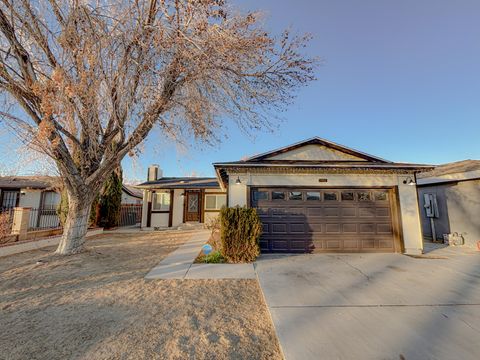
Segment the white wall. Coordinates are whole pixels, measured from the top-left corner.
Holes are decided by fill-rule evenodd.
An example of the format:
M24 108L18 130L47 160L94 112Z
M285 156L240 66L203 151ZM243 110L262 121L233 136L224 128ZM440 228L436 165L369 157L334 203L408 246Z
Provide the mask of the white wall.
M408 185L404 185L403 181L408 178L413 178L413 175L380 174L253 174L245 173L237 175L237 174L229 176L229 206L243 206L247 204L247 186L309 186L319 188L325 188L341 186L356 187L371 187L380 186L391 187L398 186L405 252L409 254L416 254L421 253L423 246L416 188L415 186ZM237 176L241 179L241 184L236 184ZM319 182L319 179L327 179L327 182Z
M24 195L20 194L19 207L27 207L39 209L40 205L42 190L26 189L22 189L21 193L24 192L26 193Z
M153 213L152 211L151 218L151 227L168 227L169 223L169 214L167 213Z
M172 222L172 226L177 226L183 223L184 198L185 197L181 195L185 192L184 191L183 189L175 189L174 192L173 215Z

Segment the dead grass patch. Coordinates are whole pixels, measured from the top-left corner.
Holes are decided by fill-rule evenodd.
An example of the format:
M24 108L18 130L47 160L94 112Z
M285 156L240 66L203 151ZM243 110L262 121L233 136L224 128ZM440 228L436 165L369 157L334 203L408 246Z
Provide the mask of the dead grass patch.
M277 359L281 357L277 340L257 282L253 280L144 280L145 274L164 257L185 241L188 235L148 233L144 234L105 234L88 241L89 250L85 253L68 257L60 257L52 254L52 249L38 250L2 258L0 262L0 359L226 359Z

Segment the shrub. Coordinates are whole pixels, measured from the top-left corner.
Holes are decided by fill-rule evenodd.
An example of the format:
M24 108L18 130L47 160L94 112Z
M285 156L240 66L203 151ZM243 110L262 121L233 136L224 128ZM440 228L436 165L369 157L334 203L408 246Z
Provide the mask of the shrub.
M224 263L225 261L220 251L215 251L203 257L202 261L206 263Z
M255 260L260 253L259 239L262 231L262 225L258 215L256 209L243 207L236 207L232 208L224 208L220 211L220 215L222 252L223 257L229 262L235 263L240 262L251 262Z

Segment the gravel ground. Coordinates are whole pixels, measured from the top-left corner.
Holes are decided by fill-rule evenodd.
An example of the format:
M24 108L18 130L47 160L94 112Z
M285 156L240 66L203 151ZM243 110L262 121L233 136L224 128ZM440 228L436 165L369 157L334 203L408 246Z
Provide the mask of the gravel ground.
M88 251L79 255L60 257L52 254L53 249L44 249L0 258L0 359L280 359L281 355L273 327L258 284L256 280L144 280L145 274L163 258L186 240L188 234L147 233L143 234L105 234L88 241Z

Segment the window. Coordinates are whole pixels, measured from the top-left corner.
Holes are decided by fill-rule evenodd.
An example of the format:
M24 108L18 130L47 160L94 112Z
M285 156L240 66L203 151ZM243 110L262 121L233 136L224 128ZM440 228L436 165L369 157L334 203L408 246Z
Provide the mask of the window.
M383 192L384 191L380 192L375 192L375 200L378 201L386 201L387 199L387 192Z
M306 195L306 200L320 200L320 192L307 192Z
M211 194L212 195L206 194L205 197L205 210L219 210L224 206L226 206L226 195L221 194L223 195Z
M341 196L342 201L353 201L355 199L354 192L344 191L342 191Z
M56 192L50 191L48 191L43 193L43 209L56 209L60 199L58 198L60 197Z
M289 200L302 200L302 192L289 192Z
M359 192L358 195L358 200L361 201L371 201L371 193L369 192Z
M285 200L285 193L283 192L276 191L272 191L272 200Z
M152 196L152 210L155 211L169 211L170 207L170 193L163 193L159 192L157 193L153 193Z
M335 192L324 192L324 200L327 201L337 201L337 193Z
M254 191L253 194L253 199L254 201L263 200L268 200L268 192L266 191Z

